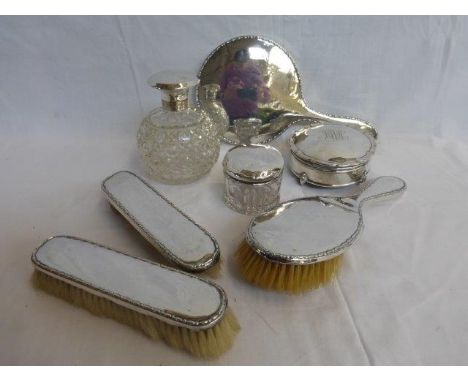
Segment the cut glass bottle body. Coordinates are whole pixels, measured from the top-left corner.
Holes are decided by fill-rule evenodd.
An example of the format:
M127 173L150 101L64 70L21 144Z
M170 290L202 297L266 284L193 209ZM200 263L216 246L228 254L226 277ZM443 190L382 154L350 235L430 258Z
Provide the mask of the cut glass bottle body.
M219 89L219 85L213 84L209 84L204 86L205 92L205 96L206 100L204 106L205 110L213 122L214 126L217 128L220 138L222 138L229 128L230 122L229 117L221 102L218 99Z
M140 156L148 176L155 180L169 184L180 184L189 183L198 179L207 173L213 166L219 157L220 142L217 130L209 116L203 111L188 107L188 88L191 84L181 84L177 90L163 88L159 79L157 83L153 86L164 90L163 97L163 106L155 109L143 120L137 135L137 142Z

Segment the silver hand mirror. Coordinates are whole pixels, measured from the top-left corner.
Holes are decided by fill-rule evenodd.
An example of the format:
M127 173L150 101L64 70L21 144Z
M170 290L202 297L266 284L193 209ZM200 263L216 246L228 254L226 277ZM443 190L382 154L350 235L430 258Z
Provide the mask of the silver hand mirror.
M368 133L375 139L377 135L376 130L366 122L351 118L332 116L312 110L306 104L302 95L302 87L298 71L292 59L284 49L274 42L257 36L240 36L232 39L220 45L207 57L199 73L200 83L197 92L197 98L203 109L208 102L202 85L215 84L220 85L220 99L230 119L231 126L223 137L224 141L231 144L239 144L238 139L232 128L233 120L240 118L258 118L262 120L263 126L259 135L252 139L252 143L265 143L279 136L290 124L303 120L322 122L344 123Z
M249 225L246 239L249 245L260 255L271 261L286 264L310 264L330 259L341 254L354 243L363 227L362 208L363 203L368 200L392 195L402 192L406 187L405 182L399 178L388 176L383 176L369 182L357 198L310 197L292 200L282 203L270 210L254 218Z

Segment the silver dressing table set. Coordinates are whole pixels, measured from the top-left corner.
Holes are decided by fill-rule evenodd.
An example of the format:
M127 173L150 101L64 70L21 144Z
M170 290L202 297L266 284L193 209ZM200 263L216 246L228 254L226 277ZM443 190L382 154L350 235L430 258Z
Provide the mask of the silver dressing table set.
M142 166L149 179L168 184L186 184L205 176L219 159L221 141L231 145L222 162L225 182L224 199L226 206L239 213L253 215L248 230L248 239L257 246L257 253L272 262L296 264L309 264L329 259L351 245L362 228L361 202L381 196L389 196L404 190L406 185L400 178L383 177L367 182L370 161L376 148L377 132L369 123L357 119L320 113L309 108L302 97L302 86L297 68L287 52L275 42L255 36L242 36L223 43L206 58L197 77L191 73L167 71L157 73L148 80L149 86L162 91L162 105L149 113L138 130L137 143ZM174 322L188 314L177 293L186 291L198 276L184 281L180 275L186 273L200 273L216 267L221 256L219 245L211 234L175 206L144 179L128 171L120 171L103 180L102 191L113 208L120 214L175 267L181 269L173 276L160 271L172 283L175 305L162 281L156 282L154 291L142 285L144 297L153 304L172 306ZM283 173L289 170L298 180L297 187L319 187L333 189L362 184L361 194L346 198L332 197L306 198L280 202L280 190ZM189 303L209 318L207 326L215 323L227 307L227 295L217 285L207 301L203 299L203 293L199 293ZM72 242L63 239L54 241L54 254L64 251L86 252L103 249L84 241L81 247L75 237ZM285 161L281 152L268 143L287 133L290 126L301 124L300 128L288 137L289 149ZM147 276L141 263L132 268L131 262L124 259L129 271L135 272L136 280ZM39 262L37 252L33 261L37 268L58 274L64 270L54 270ZM138 282L130 292L129 303L139 304ZM109 280L101 280L102 287L117 288L119 284L110 274ZM190 88L196 88L197 107L190 106ZM87 266L102 266L91 257L86 265L80 263L80 272ZM159 289L163 292L159 297L147 297ZM107 254L106 260L124 261ZM200 290L216 284L199 285ZM73 277L73 267L66 271Z
M138 145L142 166L150 179L169 184L186 184L203 177L217 161L222 141L232 146L222 160L224 179L224 201L226 206L239 213L253 216L246 233L246 240L255 253L276 264L302 265L319 263L339 255L356 239L362 228L361 205L363 201L396 194L407 188L405 182L398 178L387 176L367 181L370 161L376 149L377 132L369 123L353 118L329 115L315 111L307 106L302 95L302 86L296 65L286 51L273 41L255 36L241 36L223 43L210 53L202 65L197 78L192 73L167 71L155 74L148 81L149 86L162 91L162 106L151 111L144 120L138 132ZM203 271L215 265L221 255L206 244L197 256L188 261L186 251L179 251L179 255L162 245L170 236L173 246L182 235L188 249L195 237L184 234L190 231L176 222L184 219L174 219L169 230L165 219L158 221L154 216L168 201L144 181L127 172L126 177L133 176L134 180L127 185L125 202L119 207L111 197L110 202L135 228L174 263L188 271ZM352 197L316 197L285 201L280 201L280 190L284 172L289 170L298 180L297 187L316 187L324 189L344 189L355 185ZM287 134L291 126L298 128L288 137L290 153L283 153L269 144L282 134ZM197 107L189 105L189 88L195 88ZM136 190L142 182L146 184L147 194L143 195ZM137 207L140 212L132 215L130 207ZM316 202L330 207L323 210ZM205 231L213 243L217 241Z

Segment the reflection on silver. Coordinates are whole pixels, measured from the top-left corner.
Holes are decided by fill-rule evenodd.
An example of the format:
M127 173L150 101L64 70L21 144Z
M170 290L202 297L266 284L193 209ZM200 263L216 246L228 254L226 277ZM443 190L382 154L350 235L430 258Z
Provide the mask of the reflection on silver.
M257 118L238 118L233 121L233 129L241 145L246 145L251 144L252 138L259 134L262 127L262 121Z
M212 235L177 208L141 178L128 171L120 171L103 180L102 190L110 203L144 237L163 255L187 271L196 272L204 271L217 263L220 256L220 252L218 244Z
M366 185L359 197L353 198L313 197L297 199L285 202L254 218L249 225L246 239L249 245L260 255L274 262L289 264L308 264L328 260L342 253L346 249L353 244L363 227L362 210L363 201L389 196L402 192L406 187L405 182L399 178L387 176L378 178Z
M199 73L200 83L197 93L197 98L203 108L206 101L202 86L208 84L219 84L221 88L221 99L231 121L231 125L236 118L260 118L263 123L261 134L253 139L251 143L265 143L281 134L290 124L304 120L315 122L328 122L343 123L370 134L373 138L377 138L376 130L366 122L351 118L328 115L314 111L307 106L303 99L300 78L296 67L292 59L284 49L274 42L257 36L241 36L230 40L217 47L206 59ZM224 136L226 143L235 144L239 142L231 126Z
M296 131L289 140L291 154L289 162L289 168L299 179L301 184L306 183L324 187L341 187L363 182L368 172L368 163L375 150L375 140L367 134L342 124L330 124L314 124Z
M209 84L204 86L206 101L205 106L205 110L208 114L211 119L213 124L217 130L219 139L221 139L227 131L229 127L229 118L221 103L218 99L219 85L215 84Z
M98 244L70 236L57 236L49 239L40 246L32 255L32 261L37 270L93 294L140 313L157 318L170 324L200 330L212 327L221 319L227 306L227 300L224 290L212 282L206 281L192 275L119 252Z

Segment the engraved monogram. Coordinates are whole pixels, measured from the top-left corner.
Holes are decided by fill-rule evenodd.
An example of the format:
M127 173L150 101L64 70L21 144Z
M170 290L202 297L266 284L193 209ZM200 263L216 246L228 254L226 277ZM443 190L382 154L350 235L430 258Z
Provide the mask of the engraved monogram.
M324 130L320 136L319 135L319 140L322 141L326 142L341 141L349 140L349 137L345 134L344 134L342 130Z

